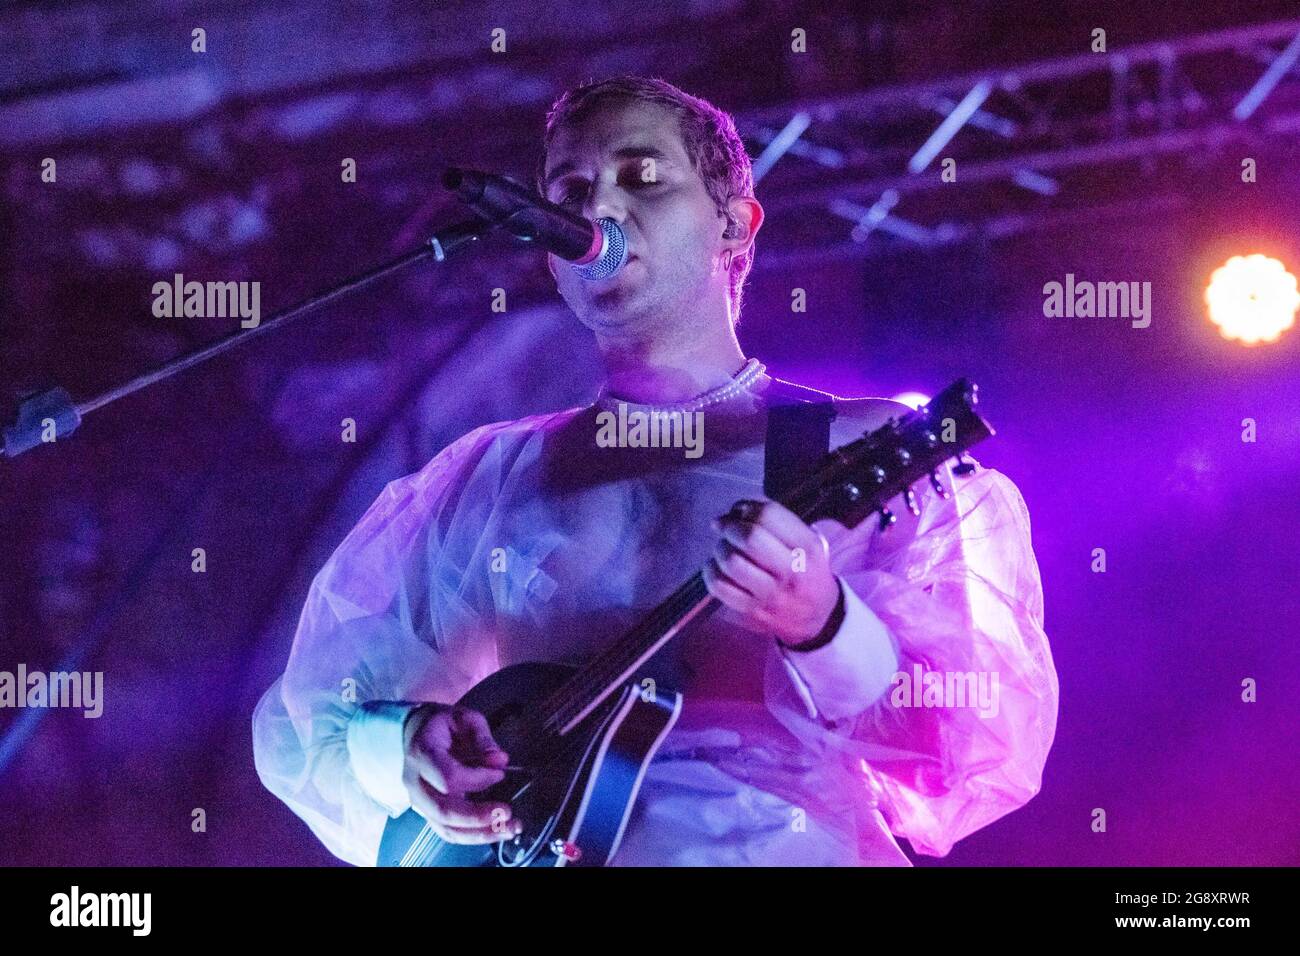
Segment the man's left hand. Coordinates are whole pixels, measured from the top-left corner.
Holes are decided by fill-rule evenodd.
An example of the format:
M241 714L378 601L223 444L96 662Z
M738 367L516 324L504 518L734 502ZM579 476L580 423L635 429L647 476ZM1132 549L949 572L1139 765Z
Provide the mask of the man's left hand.
M742 501L713 524L723 537L702 573L709 592L730 610L732 618L746 628L775 636L787 645L798 645L814 638L827 622L839 599L839 584L829 567L829 547L825 538L788 509L775 501Z

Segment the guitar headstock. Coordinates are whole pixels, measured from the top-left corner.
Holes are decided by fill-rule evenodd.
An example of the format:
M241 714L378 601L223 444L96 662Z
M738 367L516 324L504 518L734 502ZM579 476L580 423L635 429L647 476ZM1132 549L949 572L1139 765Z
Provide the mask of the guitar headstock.
M882 529L896 520L885 504L896 495L904 494L907 507L915 513L920 513L910 486L925 476L943 498L950 494L935 472L947 460L956 456L958 463L952 473L961 477L975 469L960 457L967 449L994 434L992 427L976 412L977 386L965 378L959 379L918 410L889 419L884 425L829 453L819 466L783 497L783 503L809 523L829 517L851 528L879 510Z

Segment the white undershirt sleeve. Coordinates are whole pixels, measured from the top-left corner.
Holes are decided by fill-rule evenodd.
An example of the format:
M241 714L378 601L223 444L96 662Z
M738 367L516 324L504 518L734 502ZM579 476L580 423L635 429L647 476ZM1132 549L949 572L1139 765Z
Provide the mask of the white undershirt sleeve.
M386 808L393 818L412 806L402 778L405 764L404 727L406 718L418 704L394 701L369 701L360 705L349 720L347 731L347 749L354 774L364 790L375 800Z
M833 722L859 713L872 705L887 691L899 666L897 646L887 627L842 578L836 576L845 598L845 615L840 627L828 644L810 651L791 650L778 642L786 669L812 719Z

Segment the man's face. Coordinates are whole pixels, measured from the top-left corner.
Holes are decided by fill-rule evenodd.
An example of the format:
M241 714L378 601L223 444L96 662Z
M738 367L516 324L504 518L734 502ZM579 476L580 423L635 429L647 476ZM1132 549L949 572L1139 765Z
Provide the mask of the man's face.
M566 261L548 256L561 296L584 325L596 332L616 339L689 320L694 308L727 288L727 276L717 268L725 222L691 163L681 138L676 117L663 106L635 101L614 101L598 109L579 125L560 127L546 158L545 197L589 219L608 217L619 223L628 237L628 263L612 277L596 281L581 280Z

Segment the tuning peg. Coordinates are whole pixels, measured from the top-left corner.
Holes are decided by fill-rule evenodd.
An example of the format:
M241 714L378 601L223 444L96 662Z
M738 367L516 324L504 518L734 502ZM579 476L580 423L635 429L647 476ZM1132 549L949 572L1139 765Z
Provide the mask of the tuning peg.
M908 510L915 516L920 516L920 510L913 491L910 487L905 490L903 497Z
M947 499L951 496L948 491L942 484L936 472L932 471L929 474L931 484L934 489L941 499Z
M976 465L972 462L964 461L961 453L958 453L957 458L958 465L954 466L952 470L954 474L964 476L971 474L976 470Z
M884 532L896 522L897 518L887 507L880 509L879 526L880 531Z

